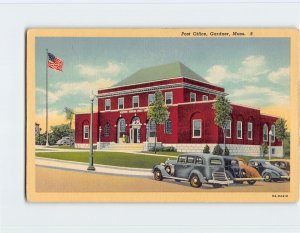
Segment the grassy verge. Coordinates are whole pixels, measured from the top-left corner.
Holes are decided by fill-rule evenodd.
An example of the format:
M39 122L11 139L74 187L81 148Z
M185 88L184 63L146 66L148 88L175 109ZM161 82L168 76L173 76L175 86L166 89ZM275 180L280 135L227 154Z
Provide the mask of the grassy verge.
M181 152L158 152L155 154L162 155L171 156L176 157L181 154L183 153ZM154 154L154 152L150 151L146 151L148 152L143 152L145 153Z
M166 161L168 158L167 156L163 157L159 157L148 155L135 154L118 152L94 152L94 163L99 164L117 166L125 167L144 168L151 168L155 165ZM71 161L82 162L88 162L89 154L88 152L83 152L79 153L73 152L60 152L42 153L36 152L36 156L39 157L49 158L56 159Z

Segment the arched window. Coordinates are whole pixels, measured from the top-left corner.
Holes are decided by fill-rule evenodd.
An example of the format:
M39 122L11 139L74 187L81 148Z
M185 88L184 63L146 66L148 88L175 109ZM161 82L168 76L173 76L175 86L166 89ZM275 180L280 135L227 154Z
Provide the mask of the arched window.
M268 141L268 128L267 124L264 124L263 129L263 141Z
M165 121L165 124L164 127L165 125L164 130L165 134L172 134L172 121L169 119Z
M274 142L275 142L275 125L272 125L271 128L272 136L271 137L271 141Z
M105 125L104 131L104 135L106 136L109 136L110 134L110 125L108 121Z
M120 133L125 133L126 129L125 119L123 118L119 120L119 129Z

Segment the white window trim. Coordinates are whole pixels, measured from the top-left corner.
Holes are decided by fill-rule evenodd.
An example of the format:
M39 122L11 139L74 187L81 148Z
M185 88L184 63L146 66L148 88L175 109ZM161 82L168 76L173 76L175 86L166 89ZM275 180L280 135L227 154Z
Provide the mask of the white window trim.
M192 92L190 92L190 102L196 102L196 97L196 93ZM195 101L193 101L191 100L193 95L195 100Z
M253 123L252 122L248 122L247 129L247 139L249 140L253 140ZM249 123L251 126L251 138L248 137L249 127Z
M83 132L83 139L89 139L89 129L89 125L84 125ZM88 133L88 135L86 138L85 135L85 129L88 128L88 132L87 130Z
M236 130L237 134L237 139L243 139L243 122L242 121L238 121L237 122L237 132ZM238 136L238 123L240 122L241 124L241 137Z
M202 101L209 101L208 100L208 95L202 95ZM204 100L204 96L206 99Z
M230 120L229 119L230 125L229 123L230 129L230 136L226 136L226 138L231 138L232 125L232 121Z
M192 134L193 134L192 138L201 138L202 136L202 120L200 119L193 119L193 128L192 126L193 129ZM195 136L194 133L194 122L196 121L200 121L200 136Z
M275 126L274 123L271 127L271 131L274 126L274 134L271 138L271 142L275 142ZM272 133L273 135L273 130ZM273 139L274 136L274 141Z
M107 99L105 99L105 110L104 108L105 111L110 111L111 109L111 99ZM106 101L108 100L109 104L109 109L107 110L106 107Z
M155 101L155 94L148 94L148 106L150 106L150 96L153 95L154 99L152 103L151 104Z
M171 98L171 103L170 104L173 104L173 92L165 92L165 104L167 104L167 99L166 96L167 96L167 94L171 93L172 98ZM168 104L169 105L169 104Z
M139 108L139 96L137 95L135 96L133 96L132 99L132 108ZM138 106L136 107L134 107L134 98L137 97L137 102Z
M122 98L118 98L118 110L122 110L126 107L124 105L125 105L124 101L124 97L120 97ZM119 102L120 99L123 99L123 104L123 108L119 108L120 105Z
M268 141L268 136L269 130L267 124L264 124L263 127L263 141L266 142ZM267 135L266 133L267 137L265 138L267 138L265 141L264 136L264 130L266 125L267 129Z

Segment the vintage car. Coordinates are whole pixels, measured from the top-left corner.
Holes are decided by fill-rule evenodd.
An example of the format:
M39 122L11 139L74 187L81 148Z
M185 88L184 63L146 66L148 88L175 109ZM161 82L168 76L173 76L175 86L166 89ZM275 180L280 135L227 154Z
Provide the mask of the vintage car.
M290 174L290 161L286 159L273 159L268 161L270 162L270 163L275 166L280 168L281 169L285 171L289 174Z
M280 181L288 181L290 178L286 171L283 170L271 164L271 163L264 159L253 159L248 162L248 165L256 169L264 179L264 181L268 182L275 181L275 182Z
M259 180L262 180L262 178L258 172L253 168L247 165L242 159L226 156L222 158L224 158L225 166L225 170L226 174L229 179L234 181L234 183L242 184L246 180L248 184L253 185Z
M55 143L57 144L55 145L60 145L58 146L65 145L73 145L74 143L74 138L72 137L63 137Z
M227 179L224 167L224 159L220 156L207 154L197 153L186 153L178 156L177 160L168 160L164 163L154 166L153 169L154 179L160 181L164 179L172 179L176 181L185 181L190 182L190 186L197 188L202 186L202 184L209 184L216 188L218 187L222 187L222 185L228 185L234 181Z

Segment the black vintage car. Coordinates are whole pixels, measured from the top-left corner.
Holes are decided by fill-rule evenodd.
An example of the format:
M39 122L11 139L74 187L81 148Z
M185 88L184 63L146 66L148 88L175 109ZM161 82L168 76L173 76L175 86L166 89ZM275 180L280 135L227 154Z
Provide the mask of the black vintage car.
M223 157L225 164L225 171L228 178L234 181L234 183L241 184L246 180L248 184L253 185L255 184L257 180L262 180L261 176L258 174L254 174L256 173L250 170L254 168L252 168L247 165L243 160L237 158L229 157Z

